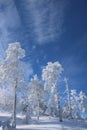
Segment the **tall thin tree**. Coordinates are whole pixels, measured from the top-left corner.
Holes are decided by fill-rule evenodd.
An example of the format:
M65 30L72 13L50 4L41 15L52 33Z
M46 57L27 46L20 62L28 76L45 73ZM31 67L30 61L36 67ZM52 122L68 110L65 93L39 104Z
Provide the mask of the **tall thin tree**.
M63 70L62 65L58 62L53 62L55 63L49 62L48 63L46 67L45 65L45 67L42 71L42 78L45 82L45 88L50 94L51 95L50 98L53 98L53 96L55 101L55 95L57 96L57 100L59 115L59 121L62 121L62 111L60 105L60 100L58 92L59 91L58 88L58 82L60 75L61 74ZM54 102L50 102L51 104ZM50 101L52 101L51 99Z
M68 115L71 119L72 117L71 104L70 97L70 93L68 84L68 80L65 76L64 80L66 87L66 91L68 104L68 111L69 115Z
M16 98L17 92L16 94L17 90L16 92L17 87L19 87L22 83L24 80L24 76L23 71L20 60L21 59L25 56L25 52L24 49L22 49L19 42L17 42L15 43L9 44L8 49L6 51L6 59L1 63L0 68L0 82L3 83L1 82L5 83L9 83L7 84L11 86L14 88L14 94L13 109L12 124L12 128L15 129L16 127Z

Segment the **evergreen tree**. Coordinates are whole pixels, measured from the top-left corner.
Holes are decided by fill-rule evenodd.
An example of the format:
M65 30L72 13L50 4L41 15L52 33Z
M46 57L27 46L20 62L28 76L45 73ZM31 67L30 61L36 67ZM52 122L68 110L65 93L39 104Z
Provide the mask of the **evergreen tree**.
M39 120L40 112L41 105L44 104L44 88L42 84L39 80L37 76L38 75L34 75L34 78L30 80L32 81L29 83L29 93L30 91L29 95L28 100L29 98L30 105L32 108L33 112L36 112L37 116L38 121Z

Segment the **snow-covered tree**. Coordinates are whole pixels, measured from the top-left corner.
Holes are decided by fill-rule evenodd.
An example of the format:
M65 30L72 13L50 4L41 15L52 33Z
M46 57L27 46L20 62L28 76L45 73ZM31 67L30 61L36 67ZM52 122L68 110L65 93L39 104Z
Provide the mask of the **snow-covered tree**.
M20 108L22 112L25 116L25 123L28 124L32 121L31 116L31 105L32 105L30 101L29 96L31 92L31 89L27 83L24 83L24 85L25 87L20 88L22 87L18 88L21 89L17 91L19 92L20 90L21 99L19 99Z
M47 66L46 65L42 71L42 78L45 82L45 86L44 84L45 90L47 90L50 96L48 109L52 110L53 112L54 110L55 109L51 107L55 105L51 105L54 104L54 101L56 105L56 100L57 98L57 102L59 114L59 120L62 121L62 112L60 104L60 101L58 93L58 83L59 77L63 70L63 69L60 63L58 62L53 62L55 63L49 62L48 61Z
M24 79L24 76L23 71L20 60L21 59L25 56L25 52L24 49L22 49L19 42L17 42L15 43L9 44L8 49L6 51L6 59L1 63L0 68L0 83L8 84L9 85L13 87L14 91L14 96L13 111L13 116L12 127L15 128L16 126L16 90L18 86L19 88L20 84L21 86Z
M67 92L70 90L66 91L67 95L67 99L64 104L63 111L63 116L67 118L75 118L82 119L83 117L84 112L86 115L87 111L87 106L86 102L87 96L86 98L85 92L84 94L81 90L79 94L78 95L77 91L74 89L69 92L71 93ZM70 109L69 107L70 104ZM69 97L69 101L68 99Z
M38 75L34 75L34 78L30 80L32 81L29 83L29 91L30 91L28 99L29 99L30 105L32 108L33 112L36 112L38 121L39 119L39 118L41 106L44 102L44 88L42 84L39 80L37 76Z
M71 113L73 118L80 118L79 107L79 98L77 93L75 89L71 90L71 98L70 96L71 103Z
M80 90L79 97L79 108L81 113L87 113L87 105L86 101L87 97L86 97L85 93L84 93L81 91Z
M66 102L64 105L63 111L64 117L67 117L72 118L71 109L71 104L70 97L70 93L68 84L68 80L65 76L64 80L66 87L66 88L65 92L67 97Z
M0 88L0 109L1 111L5 111L12 112L13 100L13 89L9 88L11 89L7 88Z

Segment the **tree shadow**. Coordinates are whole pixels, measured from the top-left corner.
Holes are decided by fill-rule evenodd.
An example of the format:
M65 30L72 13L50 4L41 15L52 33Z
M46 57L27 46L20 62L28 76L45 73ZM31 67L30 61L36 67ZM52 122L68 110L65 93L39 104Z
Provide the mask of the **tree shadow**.
M24 128L26 129L22 128L16 129L19 130L58 130L58 128L59 126L59 129L64 130L68 130L73 129L71 130L82 129L80 128L85 129L87 129L87 122L86 121L78 120L64 120L63 122L59 122L59 121L55 119L52 121L53 120L46 121L42 120L44 121L39 121L37 125L35 122L35 124L32 123L32 124L31 124L30 123L30 128ZM31 125L32 125L33 124L33 126L34 127L33 129ZM26 124L26 127L29 127L29 125L27 126ZM54 128L53 126L54 124Z
M17 121L17 126L19 126L21 126L19 128L17 127L17 129L15 130L58 130L58 127L61 127L61 130L69 130L71 127L73 130L76 129L74 130L78 129L82 129L80 128L85 129L87 129L87 121L81 120L72 119L70 120L66 119L68 120L63 120L63 122L59 122L58 118L52 118L48 119L50 118L43 119L45 118L41 118L38 122L36 119L31 120L30 123L31 124L26 124L24 120L24 118L17 117L16 123ZM11 116L6 116L8 115L4 116L0 116L0 121L5 121L11 118L9 117ZM33 129L32 127L33 124Z
M61 125L67 127L72 127L74 129L79 128L77 129L81 128L79 129L83 128L81 129L87 129L87 122L84 120L78 120L74 119L68 120L69 119L65 120L64 120ZM60 124L59 122L58 124Z

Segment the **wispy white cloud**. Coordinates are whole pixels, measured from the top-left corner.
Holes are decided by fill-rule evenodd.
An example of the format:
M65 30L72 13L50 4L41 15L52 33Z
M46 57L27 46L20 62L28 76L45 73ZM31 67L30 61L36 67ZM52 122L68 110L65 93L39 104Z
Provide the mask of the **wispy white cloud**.
M2 24L4 26L7 28L12 28L16 27L20 25L20 18L16 9L16 7L13 0L7 0L9 1L5 0L1 1L3 0L1 0L0 3L1 7L0 8L0 28Z
M0 59L2 59L4 55L4 52L7 47L8 43L12 41L12 37L13 37L10 31L11 30L12 30L20 26L20 18L16 9L16 7L13 0L0 0Z
M42 44L52 41L57 38L58 39L63 32L63 28L62 28L64 21L64 16L65 8L67 1L68 0L25 0L27 1L22 0L22 8L24 3L24 7L27 14L26 16L26 20L25 22L27 25L27 29L29 29L30 25L31 24L33 33L35 37L39 44Z

